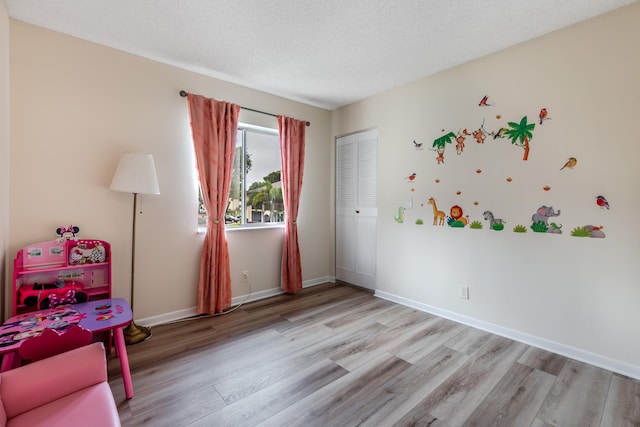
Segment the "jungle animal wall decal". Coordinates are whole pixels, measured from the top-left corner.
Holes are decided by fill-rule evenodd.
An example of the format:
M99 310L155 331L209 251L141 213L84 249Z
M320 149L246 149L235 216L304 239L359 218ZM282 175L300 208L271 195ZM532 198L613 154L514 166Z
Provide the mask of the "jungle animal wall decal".
M507 129L504 133L511 141L513 145L519 146L524 149L523 161L529 160L528 159L530 147L529 142L533 135L532 133L536 124L527 122L527 116L524 116L519 123L513 122L508 122L510 129Z
M437 154L436 160L438 164L444 163L444 155L446 144L452 144L452 139L456 139L456 135L452 132L450 132L445 135L434 140L433 145L432 145L435 150Z
M576 166L577 162L577 159L574 157L570 157L563 166L560 170L565 170L563 169L567 168L571 169Z
M575 237L583 237L600 238L604 238L606 233L602 230L603 226L586 225L584 226L575 228L571 231L571 235Z
M522 161L529 162L533 138L537 126L544 126L541 136L536 138L537 144L550 144L547 128L551 110L546 107L538 108L537 119L531 120L527 114L519 114L520 120L502 121L503 114L495 114L495 120L486 116L473 126L462 126L453 129L445 127L440 129L441 135L434 138L429 150L435 152L436 168L450 168L449 163L445 164L445 155L448 147L455 148L456 156L478 156L479 150L489 149L496 150L503 146L517 147L523 150ZM487 229L495 231L503 231L508 221L495 215L495 206L485 206L475 213L483 212L480 218L474 218L463 214L462 202L466 199L448 183L444 186L453 193L450 197L458 199L450 205L449 214L438 208L434 195L427 197L426 204L430 205L433 212L433 226L449 225L449 228L464 228L469 225L468 229L479 230L483 229L483 221L488 224ZM548 203L535 209L528 225L526 215L519 220L512 221L512 231L518 233L534 232L561 235L563 227L556 219L562 213ZM576 237L605 237L602 225L587 224L575 227L569 234ZM560 167L556 173L569 174L578 167L577 155L557 159ZM409 190L414 193L421 184L417 177L422 174L419 169L406 174L403 181L413 184ZM489 95L484 95L475 107L487 112L495 109L497 103L493 101L489 102ZM545 174L545 182L540 183L538 188L545 192L552 192L554 175ZM602 210L610 210L610 204L604 196L599 195L595 197L597 207ZM473 168L476 177L485 171L489 174L496 172L491 165L486 165L486 156L481 168ZM406 214L412 213L401 206L393 219L398 223L404 223ZM424 145L420 137L410 139L412 149L422 152ZM504 183L513 185L515 175L505 176ZM442 182L441 176L428 181L437 185ZM468 138L475 142L468 152L466 144ZM476 198L473 202L473 206L480 206L483 201ZM463 171L455 175L470 177L471 173ZM418 218L414 224L423 224L422 219ZM494 169L504 169L503 164ZM492 124L487 126L487 117ZM453 161L454 164L469 164ZM504 145L500 141L511 142ZM542 161L548 162L549 158ZM498 205L497 210L502 210Z
M407 182L411 182L415 180L417 175L415 172L405 178L406 183Z
M604 196L600 195L598 196L596 196L596 204L601 208L606 208L607 210L610 209L610 206L607 200Z
M489 104L488 101L488 95L484 95L480 101L478 105L478 106L482 107L493 106L493 104Z
M539 116L539 124L542 125L545 120L548 120L552 118L548 117L548 112L546 108L542 108L540 111Z
M481 127L476 130L477 131L472 132L472 135L478 144L484 144L485 138L486 140L486 135L490 134L484 130L482 125Z
M456 143L456 154L461 155L464 150L464 146L465 148L464 142L466 138L469 134L468 134L466 129L462 130L464 131L457 133L459 134L455 137Z
M394 218L397 223L403 223L404 221L404 213L406 209L407 208L401 207L399 207L396 215Z
M508 138L513 145L520 147L524 149L523 161L527 161L529 156L530 146L530 142L533 137L533 131L535 127L535 123L529 123L527 116L523 116L519 122L507 122L508 128L501 127L496 131L486 131L484 128L484 123L475 131L471 134L479 145L484 143L487 136L492 136L494 140L498 138ZM463 132L459 132L457 135L453 132L449 132L442 136L435 139L432 144L433 150L437 153L436 160L437 164L444 164L444 155L447 144L451 144L452 140L456 140L456 151L459 156L464 150L464 145L465 135L468 135L466 128Z
M463 216L463 212L462 208L458 205L453 205L450 210L450 215L447 219L447 224L451 227L465 227L468 223L468 217Z
M561 210L555 211L552 206L548 207L544 205L539 207L532 217L532 222L531 229L536 232L548 232L558 234L562 233L561 229L563 225L558 225L554 222L549 223L549 218L556 217L561 214Z
M432 205L434 218L433 223L433 225L444 225L445 219L445 212L440 210L438 210L436 203L433 197L429 197L428 203Z
M490 229L494 230L499 231L503 230L506 223L506 221L500 218L495 218L494 214L490 211L489 212L488 210L483 212L483 218L487 221L489 221L489 225Z

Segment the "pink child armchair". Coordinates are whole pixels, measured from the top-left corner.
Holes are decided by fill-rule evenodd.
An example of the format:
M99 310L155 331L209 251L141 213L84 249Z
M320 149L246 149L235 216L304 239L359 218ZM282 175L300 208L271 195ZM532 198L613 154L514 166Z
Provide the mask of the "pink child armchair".
M34 362L0 374L0 427L86 427L121 426L114 398L107 380L107 367L104 346L98 342Z

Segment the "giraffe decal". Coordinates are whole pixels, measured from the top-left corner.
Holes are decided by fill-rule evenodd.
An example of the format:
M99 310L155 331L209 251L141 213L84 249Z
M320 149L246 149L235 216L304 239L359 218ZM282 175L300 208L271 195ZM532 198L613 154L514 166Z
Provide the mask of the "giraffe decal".
M445 215L444 211L438 210L437 207L436 203L433 197L429 197L428 203L432 205L433 210L434 214L434 218L433 225L444 225L445 221Z

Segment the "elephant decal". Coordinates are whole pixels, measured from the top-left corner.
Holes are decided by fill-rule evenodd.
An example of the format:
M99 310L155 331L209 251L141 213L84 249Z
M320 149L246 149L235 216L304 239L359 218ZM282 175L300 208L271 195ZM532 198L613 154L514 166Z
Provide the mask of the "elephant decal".
M532 222L534 223L538 222L542 222L546 225L548 225L548 218L558 216L560 215L561 211L559 210L556 212L552 207L548 207L544 205L537 209L536 213L532 217Z
M549 218L556 217L561 214L561 210L554 211L556 210L551 206L548 207L545 205L539 207L532 217L532 224L531 228L536 232L546 232L558 234L562 233L561 229L562 225L559 225L553 222L549 225Z

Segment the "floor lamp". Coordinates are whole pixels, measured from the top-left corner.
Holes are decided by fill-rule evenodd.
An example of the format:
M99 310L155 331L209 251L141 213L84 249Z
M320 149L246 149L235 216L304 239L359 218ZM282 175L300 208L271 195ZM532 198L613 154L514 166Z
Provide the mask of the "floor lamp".
M129 193L133 193L133 210L131 256L131 274L130 301L132 312L134 309L134 285L136 222L137 199L139 194L160 194L153 157L151 154L133 153L124 153L121 157L110 186L110 190ZM136 325L132 318L131 324L124 329L125 344L130 345L146 340L151 336L151 332L150 328Z

